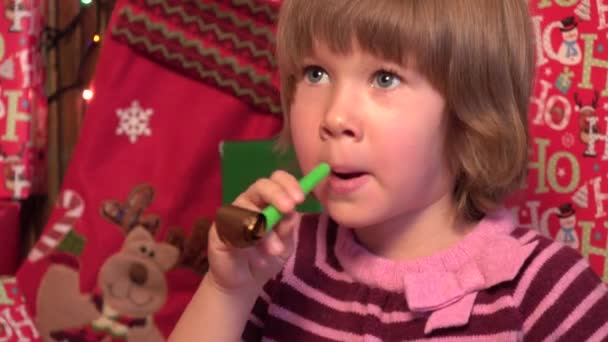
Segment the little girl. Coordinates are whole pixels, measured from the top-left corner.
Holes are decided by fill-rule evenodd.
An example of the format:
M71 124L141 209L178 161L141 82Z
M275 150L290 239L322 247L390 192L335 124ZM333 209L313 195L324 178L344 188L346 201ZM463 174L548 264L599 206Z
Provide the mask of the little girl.
M236 340L317 341L396 341L409 340L466 341L608 341L608 292L598 277L575 251L544 238L533 231L515 227L513 217L500 205L506 196L522 184L527 164L527 108L533 82L534 59L527 2L519 0L283 0L277 34L277 48L285 122L282 140L293 145L304 174L323 161L330 165L333 173L314 190L324 209L323 215L299 215L293 208L305 199L294 176L279 170L267 179L259 179L233 203L257 211L272 203L286 216L282 222L256 246L238 250L222 243L213 227L208 250L210 269L172 334L173 341L232 341Z

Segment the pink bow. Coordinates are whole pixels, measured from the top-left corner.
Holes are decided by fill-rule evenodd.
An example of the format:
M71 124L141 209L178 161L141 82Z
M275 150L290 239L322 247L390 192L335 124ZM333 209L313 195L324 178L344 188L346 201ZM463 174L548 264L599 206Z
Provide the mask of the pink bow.
M464 264L456 266L454 270L447 270L443 272L424 272L408 274L404 278L404 285L406 298L411 311L419 313L431 313L425 328L425 334L429 333L436 329L461 326L468 323L476 297L478 292L504 282L514 279L523 264L533 251L538 242L523 245L514 238L501 237L488 242L491 248L485 248L477 255L473 256Z

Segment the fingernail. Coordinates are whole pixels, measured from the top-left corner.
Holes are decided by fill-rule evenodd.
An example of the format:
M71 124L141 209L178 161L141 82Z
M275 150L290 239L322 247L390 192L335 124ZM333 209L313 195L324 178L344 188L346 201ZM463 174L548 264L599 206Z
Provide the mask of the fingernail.
M299 202L304 200L304 196L302 192L295 192L293 195L294 199Z
M282 209L286 210L290 210L291 209L293 205L292 200L286 197L282 198L281 198L280 202L279 202Z

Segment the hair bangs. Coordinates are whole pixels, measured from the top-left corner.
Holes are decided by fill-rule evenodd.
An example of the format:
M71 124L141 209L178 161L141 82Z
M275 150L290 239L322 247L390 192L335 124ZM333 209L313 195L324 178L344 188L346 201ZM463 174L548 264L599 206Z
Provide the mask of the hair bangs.
M279 66L284 77L294 77L299 72L303 58L313 55L315 43L325 44L332 52L341 55L350 54L355 43L364 51L385 60L415 68L431 80L435 86L445 83L438 76L446 74L449 63L449 39L442 33L440 9L436 1L422 0L380 0L376 1L354 0L309 0L288 2L282 17L283 25L279 25L277 51Z

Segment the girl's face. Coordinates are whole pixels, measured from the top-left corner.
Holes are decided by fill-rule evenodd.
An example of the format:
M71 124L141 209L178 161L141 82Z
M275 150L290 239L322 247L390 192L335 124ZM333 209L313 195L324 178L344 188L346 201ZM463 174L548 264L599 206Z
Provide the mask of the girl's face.
M349 55L337 55L321 44L316 44L314 56L305 58L290 112L290 129L294 147L303 172L307 172L323 160L331 166L333 173L315 189L315 194L331 217L340 224L353 228L360 228L383 224L401 226L442 199L450 198L453 187L453 177L448 170L444 153L444 140L447 124L445 100L422 75L409 68L379 59L355 46Z

